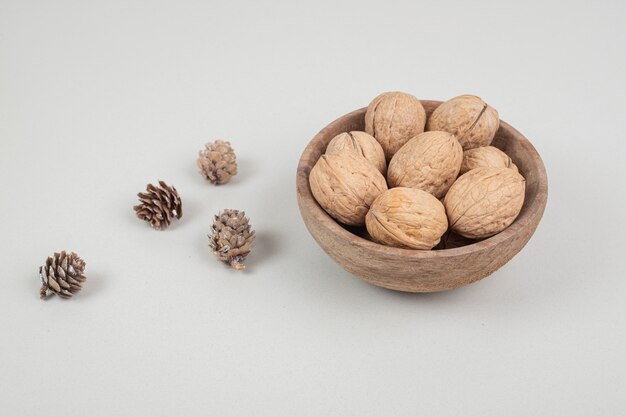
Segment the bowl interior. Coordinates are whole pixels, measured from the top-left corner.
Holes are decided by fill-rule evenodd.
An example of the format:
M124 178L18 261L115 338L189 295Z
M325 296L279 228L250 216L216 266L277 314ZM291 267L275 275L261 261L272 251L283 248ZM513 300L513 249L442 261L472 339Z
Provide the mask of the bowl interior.
M525 200L521 212L512 225L500 233L486 239L454 248L426 251L419 251L385 246L370 240L364 227L351 227L340 224L331 217L320 207L312 196L308 182L308 177L310 170L325 151L328 144L333 137L342 132L354 130L360 131L364 130L364 121L365 107L344 116L323 129L308 145L303 154L299 164L297 185L299 197L308 200L312 200L316 218L336 233L347 234L357 238L354 242L360 245L365 249L381 251L386 253L390 256L407 256L424 258L442 256L452 256L471 253L474 247L479 247L483 248L487 245L496 245L509 238L527 224L537 211L543 212L547 197L547 180L544 166L536 150L526 138L507 123L502 121L493 141L492 146L499 148L509 155L526 180ZM438 101L422 100L428 116L442 102Z

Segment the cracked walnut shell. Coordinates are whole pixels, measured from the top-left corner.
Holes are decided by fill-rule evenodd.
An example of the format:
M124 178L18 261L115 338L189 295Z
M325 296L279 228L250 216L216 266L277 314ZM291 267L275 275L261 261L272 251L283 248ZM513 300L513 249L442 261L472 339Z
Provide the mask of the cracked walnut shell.
M500 232L512 224L519 214L523 205L525 194L525 179L519 173L507 168L500 168L484 167L472 170L459 177L449 190L444 200L444 204L451 229L462 236L473 239L479 239L488 237Z
M464 152L460 172L461 175L473 169L481 167L510 168L517 172L518 172L518 168L512 161L508 155L499 149L492 146L486 146L468 150Z
M387 166L384 152L381 146L374 137L364 132L358 131L351 131L342 133L334 137L329 143L326 149L326 154L334 154L346 152L350 152L358 156L364 157L371 163L385 176Z
M400 92L387 92L379 95L369 104L365 116L365 131L377 139L383 148L387 160L391 159L394 154L411 138L424 131L426 120L426 112L420 101L412 95Z
M390 246L414 249L429 250L438 244L441 238L448 228L448 222L443 204L431 194L421 190L403 187L397 187L389 190L380 195L373 203L366 217L366 227L372 238L379 243Z
M420 134L410 140L396 153L390 162L388 170L388 182L390 187L407 187L419 189L430 193L438 198L442 198L457 178L463 157L463 152L461 146L454 136L448 132L433 131Z
M443 103L434 110L427 123L426 131L446 131L451 133L455 136L462 146L464 150L490 145L499 127L499 116L497 111L486 103L479 97L471 95L463 95L451 99Z
M359 226L365 224L365 216L371 204L377 196L387 189L386 180L376 167L363 158L349 153L322 155L310 172L309 182L313 196L324 210L331 216L340 222L348 225Z

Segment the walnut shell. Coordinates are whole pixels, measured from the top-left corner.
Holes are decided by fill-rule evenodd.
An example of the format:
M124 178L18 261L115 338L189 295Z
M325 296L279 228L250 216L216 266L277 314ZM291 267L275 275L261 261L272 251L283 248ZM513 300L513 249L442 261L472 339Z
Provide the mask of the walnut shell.
M365 117L365 131L376 138L383 148L387 161L410 139L425 130L426 114L424 107L418 99L410 94L399 92L389 92L378 95L368 106Z
M419 189L430 193L438 198L442 198L457 178L463 157L462 147L453 135L447 132L433 131L422 133L409 140L393 157L389 165L387 178L390 187L407 187Z
M397 187L384 192L374 200L366 217L366 226L369 233L375 241L390 246L416 249L429 250L438 244L442 236L448 228L448 222L443 204L431 194L421 190L404 187Z
M499 116L497 111L486 103L479 97L471 95L463 95L454 98L443 103L435 109L428 120L426 130L445 131L449 132L456 136L464 150L490 145L499 127Z
M327 213L340 222L349 225L358 226L365 224L365 216L371 204L376 197L388 188L384 177L376 167L363 158L349 153L322 155L310 172L309 181L312 193L319 204Z
M350 152L358 156L362 156L375 166L384 176L386 172L387 166L384 152L381 146L374 137L364 132L358 131L352 131L339 134L332 139L329 143L326 150L326 154L333 154L346 152Z
M482 167L470 171L459 177L449 190L444 200L449 223L452 230L462 236L472 239L478 239L488 237L500 232L508 227L520 213L524 201L525 191L525 179L518 173L511 169L503 168Z
M481 167L510 168L517 172L518 172L518 168L512 161L508 155L499 149L491 146L486 146L468 150L464 152L460 172L461 175L473 169Z

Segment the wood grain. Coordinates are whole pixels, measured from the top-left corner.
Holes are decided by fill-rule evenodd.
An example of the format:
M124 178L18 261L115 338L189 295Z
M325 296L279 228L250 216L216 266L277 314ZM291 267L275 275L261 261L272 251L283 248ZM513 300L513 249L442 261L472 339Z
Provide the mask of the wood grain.
M526 179L526 197L521 213L512 225L502 232L492 237L470 245L456 248L433 251L410 250L383 246L351 232L332 219L317 203L311 193L308 179L311 168L324 152L329 141L339 133L364 129L365 107L348 114L329 124L312 139L302 154L297 171L297 199L301 215L307 228L320 247L340 266L351 273L375 285L395 290L409 292L436 292L460 287L489 276L516 255L527 243L536 229L542 217L547 201L548 188L546 171L540 156L530 142L519 132L505 122L501 123L492 145L508 154ZM421 101L428 115L442 102L425 100Z

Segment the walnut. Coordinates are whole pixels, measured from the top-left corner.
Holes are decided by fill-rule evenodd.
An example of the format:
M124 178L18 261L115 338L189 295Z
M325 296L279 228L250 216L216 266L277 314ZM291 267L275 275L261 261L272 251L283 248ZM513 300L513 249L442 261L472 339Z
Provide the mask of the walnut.
M486 103L479 97L471 95L462 95L445 102L435 109L428 120L426 130L445 131L449 132L456 136L464 150L490 145L499 127L499 119L498 112Z
M377 168L362 157L356 156L350 153L337 154L322 155L310 172L309 182L313 195L322 208L330 215L340 222L349 225L358 226L365 224L365 216L373 200L381 193L388 188L384 177Z
M463 157L462 147L453 135L447 132L432 131L420 134L408 141L394 156L390 162L388 172L388 182L390 187L409 187L423 190L432 194L438 198L442 198L457 178Z
M525 179L518 173L511 169L503 168L482 167L470 171L459 177L449 190L444 200L449 223L452 230L462 236L472 239L478 239L488 237L500 232L509 226L520 213L524 201L525 191Z
M440 201L432 195L424 191L405 187L399 187L388 190L375 199L366 217L366 226L369 233L374 240L382 244L398 247L427 250L431 249L438 244L442 236L448 228L448 223L444 207Z
M410 94L399 92L387 92L376 97L369 105L365 117L365 131L376 138L383 148L387 161L410 139L425 130L426 115L424 108L419 100Z
M512 162L511 158L499 149L491 146L486 146L468 150L463 153L463 160L461 165L460 174L463 174L473 169L481 167L510 168L517 172L518 172L517 166Z
M332 139L328 145L326 150L326 154L333 154L337 153L350 152L363 157L373 164L384 176L386 172L387 166L384 152L381 146L374 137L364 132L356 131L352 131L339 134Z

